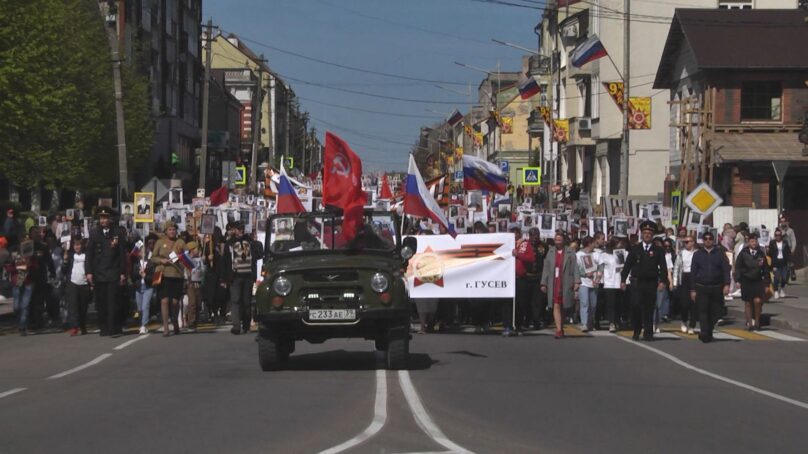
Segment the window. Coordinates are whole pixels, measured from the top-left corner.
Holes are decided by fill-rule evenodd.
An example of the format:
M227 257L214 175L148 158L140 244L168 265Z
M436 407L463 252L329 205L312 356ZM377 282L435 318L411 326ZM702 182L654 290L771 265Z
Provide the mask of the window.
M781 110L782 88L780 82L756 81L754 82L744 82L742 86L741 97L741 120L752 120L775 121L781 120Z
M727 1L723 1L719 0L718 9L753 9L753 0L745 0Z

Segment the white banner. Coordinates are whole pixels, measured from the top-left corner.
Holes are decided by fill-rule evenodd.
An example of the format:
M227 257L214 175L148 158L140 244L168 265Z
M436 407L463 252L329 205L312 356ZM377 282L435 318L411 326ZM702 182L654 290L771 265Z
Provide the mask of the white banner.
M512 253L515 246L515 235L510 233L458 235L455 239L448 235L428 235L418 236L418 253L411 259L407 275L410 297L415 298L513 298L515 294L515 259Z

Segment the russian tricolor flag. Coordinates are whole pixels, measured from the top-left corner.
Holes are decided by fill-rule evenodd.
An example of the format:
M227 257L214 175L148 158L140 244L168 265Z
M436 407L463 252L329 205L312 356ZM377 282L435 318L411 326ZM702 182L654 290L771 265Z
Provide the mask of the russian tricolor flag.
M277 214L296 214L305 212L307 211L298 197L296 192L287 175L283 166L281 166L281 171L279 179L278 190L276 201L276 210Z
M574 67L579 68L585 64L608 55L607 51L598 37L599 36L593 34L574 49L571 55L571 62Z
M444 227L452 237L456 236L454 226L450 225L443 211L426 186L419 172L413 156L411 154L409 160L408 174L406 178L405 194L403 212L413 216L426 217L431 219Z
M503 194L507 193L507 181L505 176L497 165L479 158L469 155L463 155L464 190L487 190L494 193Z
M521 85L518 89L520 96L522 100L528 99L537 94L541 92L540 86L536 80L531 75L525 83Z

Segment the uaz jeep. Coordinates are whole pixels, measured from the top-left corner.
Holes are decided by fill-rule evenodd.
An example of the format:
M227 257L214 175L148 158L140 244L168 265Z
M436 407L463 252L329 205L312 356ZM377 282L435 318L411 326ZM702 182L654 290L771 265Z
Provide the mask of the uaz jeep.
M298 215L275 215L268 220L265 261L263 268L264 279L256 290L256 320L259 326L258 344L259 364L264 371L280 368L294 351L296 341L306 340L311 343L321 343L330 338L361 338L375 341L376 349L386 352L386 366L391 369L405 368L409 350L410 303L404 275L408 260L417 249L417 241L412 237L402 240L394 218L388 213L365 211L363 224L354 238L347 242L342 232L342 215L326 212L306 213Z

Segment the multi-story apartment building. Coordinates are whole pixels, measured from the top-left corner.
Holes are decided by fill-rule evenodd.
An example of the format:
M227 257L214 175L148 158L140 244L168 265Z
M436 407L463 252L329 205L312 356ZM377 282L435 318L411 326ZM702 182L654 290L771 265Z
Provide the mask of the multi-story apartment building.
M559 158L546 164L555 169L558 183L578 183L596 202L600 197L619 194L623 116L604 83L623 81L626 30L624 0L556 0L548 2L542 18L540 54L551 58L552 80L548 95L552 102L553 119L570 119L570 136L568 142L560 144L551 140L549 128L545 127L544 139L545 159ZM630 130L628 169L628 196L633 199L658 199L675 164L675 155L671 153L670 112L667 91L654 88L653 83L669 25L678 2L632 1L630 5L630 60L628 88L631 97L643 98L649 105L650 118L646 118L646 128ZM689 0L686 7L712 9L746 9L757 8L796 9L797 0ZM598 35L609 55L577 68L570 63L570 53L591 35Z
M155 138L149 165L141 169L138 176L140 180L156 175L167 178L173 153L178 157L177 177L190 179L195 169L195 151L200 143L202 76L201 14L202 10L201 0L118 0L117 30L125 59L143 62L140 69L148 73L151 84L152 112L156 121Z

